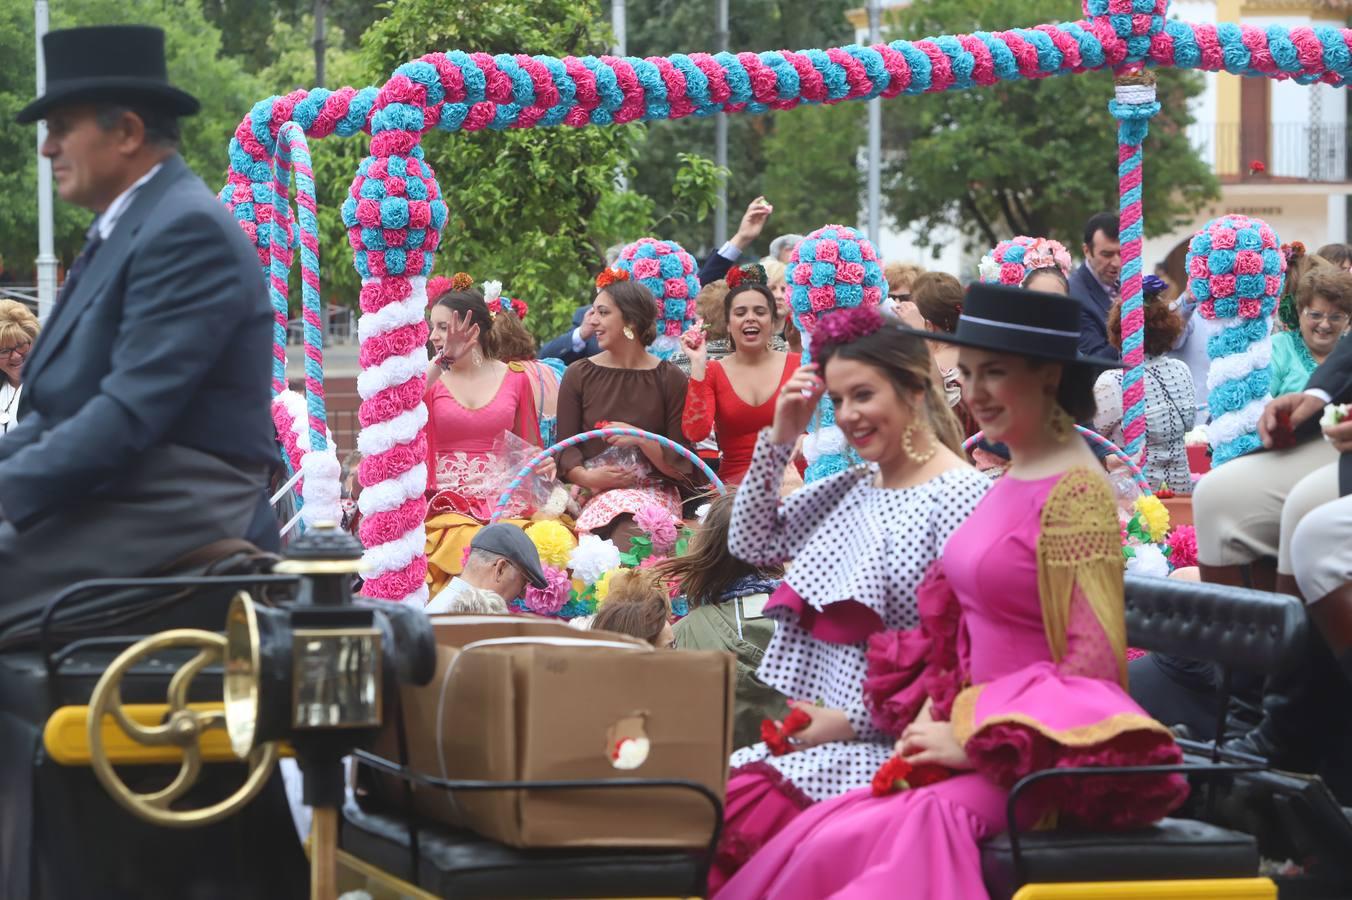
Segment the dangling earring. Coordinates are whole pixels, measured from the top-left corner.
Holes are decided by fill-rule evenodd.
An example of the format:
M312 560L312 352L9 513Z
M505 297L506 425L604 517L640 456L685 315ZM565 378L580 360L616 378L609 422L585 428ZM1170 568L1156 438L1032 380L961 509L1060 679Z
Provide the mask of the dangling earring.
M913 421L904 428L901 444L904 454L917 464L924 464L934 457L937 451L937 442L933 433L929 428L924 427ZM917 430L928 434L928 450L917 452L913 445L913 435Z
M472 364L476 367L480 366L483 361L482 355L477 345L472 349L471 356Z
M1073 431L1075 423L1071 417L1058 402L1053 401L1049 411L1048 420L1048 427L1057 443L1063 444L1068 441Z
M632 328L626 325L622 331L623 335L629 340L635 340L635 334Z

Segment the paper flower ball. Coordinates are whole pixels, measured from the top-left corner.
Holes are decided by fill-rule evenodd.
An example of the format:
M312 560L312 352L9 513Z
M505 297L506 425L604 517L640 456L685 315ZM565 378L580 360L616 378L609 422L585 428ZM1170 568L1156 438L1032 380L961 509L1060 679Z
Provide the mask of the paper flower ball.
M1168 0L1083 0L1082 7L1093 31L1098 32L1106 30L1127 43L1127 56L1133 59L1142 59L1148 54L1152 37L1164 30L1168 9Z
M349 195L342 205L342 217L354 254L354 263L362 278L393 276L427 276L430 272L448 211L432 172L423 160L421 148L415 148L410 156L367 157L360 165Z
M1044 268L1058 268L1064 276L1069 277L1072 265L1072 258L1064 246L1058 241L1039 237L1017 236L1012 239L1000 242L981 260L978 269L980 279L983 283L1021 286L1029 273Z
M535 545L542 562L546 565L561 569L567 566L573 550L577 543L571 531L559 522L554 520L544 520L527 526L525 530L527 535Z
M1167 577L1170 571L1168 559L1156 544L1143 544L1132 548L1133 555L1126 560L1126 571L1133 575L1151 577Z
M700 289L697 265L693 257L676 242L646 237L623 247L615 266L649 289L657 304L657 340L650 349L658 356L666 358L674 354L679 345L679 337L693 325L697 315L695 299Z
M853 228L839 225L828 225L814 231L797 244L792 254L787 273L790 290L790 303L799 329L809 336L815 329L819 317L827 312L864 305L877 306L885 294L887 286L876 249L866 238Z
M613 541L600 539L597 535L588 534L582 536L570 557L570 567L575 578L586 584L595 584L607 571L621 566L620 553Z

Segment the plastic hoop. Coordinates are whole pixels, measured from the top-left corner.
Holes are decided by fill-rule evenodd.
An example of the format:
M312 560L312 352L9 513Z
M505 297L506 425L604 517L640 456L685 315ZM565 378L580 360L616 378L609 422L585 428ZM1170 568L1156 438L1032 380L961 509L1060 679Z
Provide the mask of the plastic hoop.
M505 510L513 494L538 465L556 453L592 439L614 436L631 436L655 441L665 448L674 451L696 465L720 494L727 494L727 488L710 467L690 449L664 436L639 429L606 427L590 430L559 441L536 454L521 467L500 496L492 512L489 523L497 522Z
M1141 492L1146 496L1153 496L1153 490L1141 470L1129 456L1119 446L1090 429L1076 424L1076 431L1094 444L1110 452L1123 462L1132 476ZM963 450L968 453L985 435L979 431L964 441Z

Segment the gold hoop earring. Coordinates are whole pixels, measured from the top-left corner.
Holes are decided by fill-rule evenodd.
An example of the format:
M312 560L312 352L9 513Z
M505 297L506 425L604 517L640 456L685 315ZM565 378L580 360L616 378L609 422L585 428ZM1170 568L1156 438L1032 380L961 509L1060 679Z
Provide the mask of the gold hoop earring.
M932 431L913 421L904 428L901 442L903 451L907 457L918 464L924 464L933 458L937 452L937 441ZM917 452L913 445L913 434L917 431L921 431L927 434L929 439L929 445L927 450Z
M1067 442L1073 433L1075 422L1058 402L1053 401L1049 411L1048 426L1050 432L1058 444L1063 444Z
M625 337L630 340L635 340L635 333L632 328L626 325L623 329L622 332Z

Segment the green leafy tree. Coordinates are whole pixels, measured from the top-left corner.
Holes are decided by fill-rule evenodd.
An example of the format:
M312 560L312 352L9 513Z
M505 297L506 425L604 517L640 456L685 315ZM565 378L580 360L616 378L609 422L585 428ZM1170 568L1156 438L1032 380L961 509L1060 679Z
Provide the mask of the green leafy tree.
M774 207L772 232L805 234L827 223L853 224L859 219L864 174L859 164L861 148L865 134L867 107L855 101L832 106L808 106L778 114L773 130L764 142L765 169L762 181L764 194Z
M119 23L150 23L166 30L166 53L170 79L202 101L201 113L182 121L182 152L189 165L214 188L224 181L227 141L245 112L258 99L265 95L261 81L238 60L221 55L220 31L204 17L198 0L183 0L170 6L158 0L66 0L53 6L52 28ZM9 267L21 275L31 274L37 248L36 149L34 127L14 124L13 115L35 95L34 26L30 7L10 1L0 6L0 151L7 163L0 171L0 188L7 201L0 205L0 249ZM55 207L56 253L68 265L81 246L91 214L56 200Z
M888 213L900 224L910 223L922 237L942 226L956 226L974 247L986 247L1015 234L1052 236L1078 251L1082 224L1094 212L1117 208L1116 124L1107 107L1114 91L1110 74L1094 73L933 95L897 98L884 105L885 147L893 152L885 187ZM1144 192L1145 229L1148 235L1172 230L1218 193L1217 181L1187 140L1186 128L1192 121L1186 101L1203 90L1200 74L1162 69L1157 90L1163 111L1153 120L1145 147ZM890 39L1002 29L1080 18L1080 0L927 0L902 9L887 32Z
M451 212L437 259L437 272L469 271L477 280L501 279L507 293L527 299L533 309L528 323L539 337L559 332L570 319L573 309L589 300L593 276L603 265L606 246L650 233L661 209L672 210L711 202L716 183L707 162L692 158L679 165L687 174L677 202L628 194L617 185L617 175L633 176L631 161L644 138L643 125L599 128L545 128L517 131L427 135L422 144ZM368 29L361 42L368 83L381 83L398 64L436 50L587 55L605 52L609 42L608 23L599 17L597 5L561 0L480 0L450 6L439 0L393 0L385 17Z

